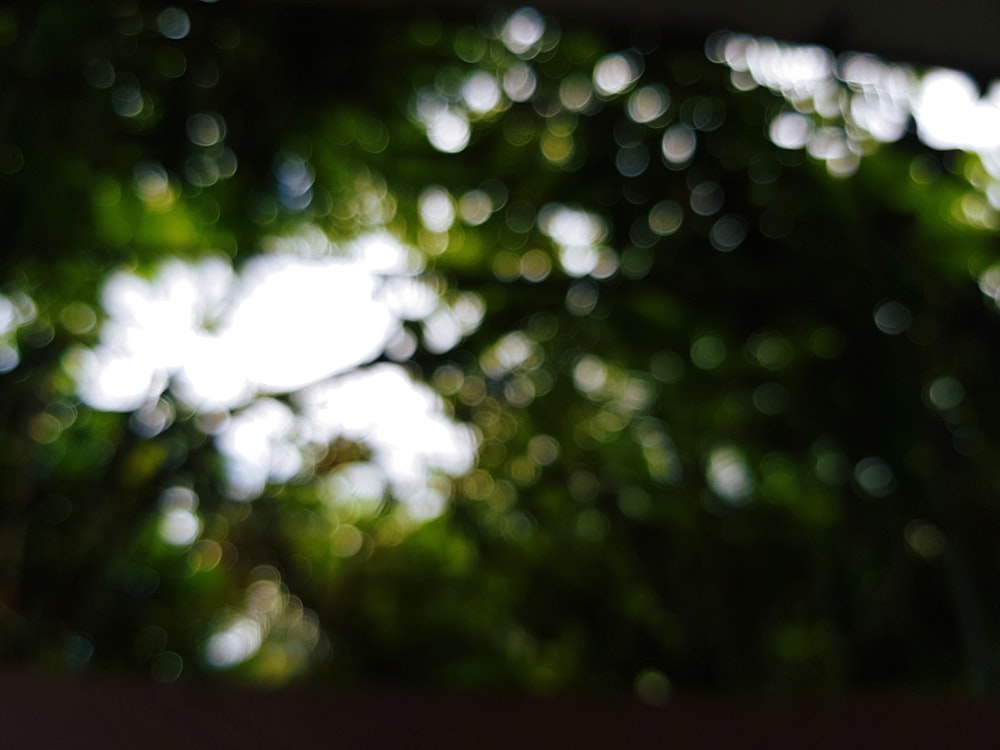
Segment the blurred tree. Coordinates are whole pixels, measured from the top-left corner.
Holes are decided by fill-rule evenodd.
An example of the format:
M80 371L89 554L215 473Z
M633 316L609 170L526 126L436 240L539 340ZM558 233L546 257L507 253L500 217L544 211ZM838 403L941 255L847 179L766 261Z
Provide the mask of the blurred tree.
M529 9L455 22L260 6L251 14L216 4L52 3L2 13L0 40L7 85L0 97L0 228L4 241L0 297L3 505L0 521L0 658L54 668L94 666L147 673L160 680L214 673L273 684L293 679L524 691L633 691L657 703L674 687L785 695L897 686L980 691L996 687L996 426L997 273L993 264L996 212L982 193L990 179L978 156L930 151L911 137L881 146L851 104L873 93L831 73L812 89L774 94L716 53L671 48L654 30L567 29ZM443 398L443 413L476 429L477 465L448 483L446 507L420 516L384 477L369 491L364 479L380 454L369 431L319 439L288 428L298 468L278 477L276 453L259 454L267 485L239 496L225 439L261 405L299 424L309 416L298 388L273 388L235 404L207 407L191 400L175 367L152 385L146 401L103 412L80 381L118 315L104 292L112 271L141 297L171 300L165 259L183 259L194 276L219 259L248 276L259 256L334 254L376 231L405 242L418 290L434 291L433 312L411 318L369 371L393 360ZM808 155L780 127L812 133Z

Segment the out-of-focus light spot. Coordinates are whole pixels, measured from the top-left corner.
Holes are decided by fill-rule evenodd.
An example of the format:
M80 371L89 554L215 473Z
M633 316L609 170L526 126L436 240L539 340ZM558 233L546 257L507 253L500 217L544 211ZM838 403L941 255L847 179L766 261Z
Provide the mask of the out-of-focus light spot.
M159 13L157 17L157 28L164 37L175 40L181 39L187 36L191 28L189 16L184 10L174 7L168 7Z
M748 502L753 491L754 483L742 451L735 446L724 445L715 448L710 452L706 469L706 479L712 491L723 500L734 506L742 506Z
M635 682L635 690L637 695L642 702L653 706L664 706L669 702L672 692L672 685L667 677L657 670L645 670L637 675Z
M520 273L520 268L521 260L516 253L506 250L502 250L495 254L492 263L492 271L495 277L500 281L509 282L515 280Z
M536 248L527 251L520 259L519 264L519 273L526 280L535 283L541 282L550 275L552 268L552 262L550 256L545 252Z
M823 441L814 446L813 451L815 459L814 466L815 472L818 479L829 486L839 486L848 481L851 475L851 467L845 456L839 450Z
M953 215L957 215L958 220L971 225L987 229L996 229L1000 223L1000 218L988 198L976 192L967 192L960 200L957 205L957 211L953 209ZM995 201L1000 190L1000 183L992 183L990 187L990 193Z
M794 357L794 349L787 338L771 330L762 330L752 335L747 343L747 353L751 361L770 370L780 370L789 365Z
M696 99L690 109L690 122L698 131L709 132L716 130L723 124L725 117L725 106L721 99L707 97Z
M138 410L133 413L130 418L130 425L134 432L140 436L148 438L160 434L173 422L176 415L175 410L169 401L161 398L153 402L147 402Z
M80 632L75 632L70 634L67 638L63 648L63 657L66 663L73 667L82 667L90 661L94 653L95 647L93 639L87 634Z
M514 377L504 384L504 398L510 405L521 408L528 406L535 398L537 394L534 383L528 376L522 374Z
M528 232L536 223L536 212L534 207L530 202L519 200L509 204L505 213L505 222L508 228L513 232L521 234Z
M402 327L386 344L385 350L386 356L395 361L401 362L410 360L416 352L418 348L418 340L415 334L411 331Z
M233 177L237 169L237 159L235 154L230 148L221 148L213 157L220 177L225 178ZM216 145L215 149L219 149Z
M779 115L771 124L771 139L782 148L800 148L806 144L814 157L824 159L829 173L839 178L854 174L870 142L891 142L903 137L912 115L920 140L935 149L961 149L979 154L989 166L1000 141L1000 104L994 96L981 97L974 81L967 75L954 70L934 69L921 78L908 66L883 63L872 55L850 54L841 57L838 70L834 70L829 52L820 47L780 44L769 39L722 33L712 44L713 56L731 67L733 82L742 89L759 83L781 94L799 112ZM847 134L833 138L831 133L813 134L808 112L814 112L824 119L842 119ZM990 228L1000 223L1000 218L976 216L967 222Z
M608 371L605 362L595 355L588 354L580 357L575 364L573 370L573 376L574 384L580 392L586 395L595 395L603 389L608 379Z
M60 313L60 320L69 332L75 335L83 335L94 329L98 320L92 308L81 302L72 302L65 306ZM3 332L2 320L0 321L0 336Z
M375 296L376 279L353 264L337 260L311 261L262 257L249 263L243 274L243 292L236 302L228 325L220 330L220 335L234 349L244 352L244 373L264 389L291 390L373 358L395 327L387 310ZM319 343L325 337L337 342L335 346L324 346ZM345 321L343 326L333 326L330 321ZM265 340L271 349L260 348ZM322 321L323 330L316 329Z
M1000 107L995 102L981 101L976 84L968 75L952 70L935 70L925 76L915 97L914 112L920 138L932 148L945 149L990 150L1000 145Z
M183 660L181 656L175 652L169 651L161 653L154 657L150 666L150 674L155 681L160 682L174 682L180 677L183 671Z
M192 489L182 486L174 486L164 491L161 495L159 501L160 507L167 510L176 509L194 511L198 506L199 501L197 495Z
M535 524L532 518L525 513L515 510L507 513L503 516L500 525L500 529L503 536L506 540L515 543L524 543L529 537L534 530ZM498 487L503 486L498 483Z
M781 167L780 163L772 153L758 153L751 159L747 169L748 175L753 182L759 184L769 184L775 182L780 175Z
M569 246L560 248L559 259L564 271L570 276L579 278L588 274L595 270L600 256L595 248L587 246Z
M212 146L224 139L226 134L226 127L225 122L219 115L212 113L197 113L188 117L186 125L188 137L193 144L205 147Z
M701 216L711 216L722 209L724 202L724 191L718 183L711 181L703 181L694 186L690 195L690 204L693 212Z
M445 364L435 370L433 377L433 381L436 388L439 392L449 396L454 395L460 390L464 380L464 375L460 369L456 366L451 364Z
M725 344L715 335L704 335L697 338L692 344L690 350L690 356L693 364L700 369L711 370L720 366L725 360L727 354Z
M655 84L639 88L630 95L626 107L626 112L632 121L643 124L653 122L665 115L670 103L669 91L663 85Z
M665 200L654 205L650 210L648 221L649 227L656 235L667 236L676 232L680 227L683 221L683 210L679 204L670 200Z
M431 285L423 281L409 277L392 277L385 280L382 289L382 297L391 311L401 319L412 320L424 319L436 309L440 301L437 293Z
M477 114L483 114L493 110L500 102L500 88L495 77L486 71L479 70L472 73L463 84L461 91L462 98L468 110Z
M915 519L907 524L904 530L904 538L909 546L916 554L925 559L931 561L935 560L945 553L948 547L948 540L938 527L922 519Z
M963 386L956 378L949 376L943 376L934 380L927 389L927 399L934 408L943 411L951 410L960 405L964 398L965 392Z
M329 476L328 481L324 486L325 496L331 503L339 507L350 501L362 501L370 504L372 512L377 512L387 488L387 479L384 473L378 466L365 462L353 462L342 466Z
M332 536L330 542L330 547L333 554L339 557L347 558L355 556L361 550L364 543L364 535L355 526L344 524L337 527Z
M787 388L779 383L771 382L759 385L753 392L752 400L755 407L759 412L767 416L773 416L784 412L788 407L790 400L790 395Z
M259 495L269 480L290 480L301 466L301 458L291 443L295 423L292 411L285 405L273 399L259 399L227 421L217 432L216 443L224 459L229 495L238 499L250 499Z
M479 62L485 56L488 46L488 41L479 30L473 27L465 27L456 33L453 45L456 55L465 62L472 64Z
M432 117L426 124L428 140L434 148L444 153L459 153L468 145L471 135L469 123L463 112L452 109L443 109Z
M474 500L486 500L493 494L495 487L495 481L489 472L479 469L464 477L462 481L462 488L466 496Z
M626 148L620 149L616 155L615 162L616 167L621 175L625 177L636 177L642 174L647 168L649 161L649 155L648 150L643 146L639 145Z
M224 408L242 403L257 389L292 390L373 358L398 326L384 301L376 298L377 278L356 261L334 258L311 261L279 256L261 256L247 264L238 289L234 288L231 268L216 259L193 268L174 263L148 284L128 275L114 276L105 289L105 306L113 317L102 333L102 347L77 357L81 393L94 407L124 411L138 408L169 372L174 374L181 397L204 408ZM336 346L317 345L317 336L336 338ZM329 326L330 320L354 321L338 330ZM211 333L200 330L203 321L218 321Z
M141 114L145 106L144 97L142 91L137 85L127 84L115 88L111 96L112 107L117 115L128 118L133 118Z
M595 309L599 295L597 286L594 283L587 280L583 280L575 283L568 290L566 296L566 307L570 314L577 316L583 316L588 315Z
M312 200L312 188L315 181L315 173L306 160L296 154L289 154L282 158L276 166L274 171L278 184L279 198L286 207L293 210L300 211L308 207Z
M608 379L608 369L601 358L592 354L586 354L579 358L573 368L573 382L576 386L577 390L586 395L591 396L595 395L601 391Z
M909 328L912 321L912 314L906 306L896 300L888 300L878 304L873 312L874 323L881 332L890 335L899 335L903 333Z
M45 445L50 444L58 440L63 431L64 427L60 422L53 414L47 412L43 412L34 416L28 425L28 435L37 443Z
M200 539L192 548L189 557L192 571L203 571L207 572L218 567L222 560L224 552L221 544L211 539Z
M545 23L540 14L534 8L526 7L514 12L507 20L501 32L501 38L506 47L514 54L525 57L531 57L539 51L541 41L545 31Z
M140 407L159 391L163 384L163 379L143 361L130 357L104 352L99 355L85 350L75 350L71 358L73 371L77 379L77 387L81 397L87 404L97 409L109 411L130 411Z
M174 197L166 169L159 163L146 161L137 165L133 171L136 193L143 202L153 208L166 208L172 204Z
M560 445L555 439L547 435L535 435L529 440L528 447L528 456L538 464L544 466L552 465L558 458L560 451Z
M203 60L199 64L192 66L191 73L191 78L197 87L205 89L210 89L214 87L218 84L220 77L220 72L218 66L214 60Z
M488 193L482 190L473 190L463 194L459 202L459 214L465 223L474 226L481 225L489 219L493 211L493 203Z
M854 468L854 478L857 484L863 492L873 497L880 498L891 494L896 488L896 482L894 474L884 460L876 456L870 456L859 461Z
M105 58L98 58L92 60L87 63L84 69L85 78L88 84L94 88L101 89L108 89L114 84L116 77L115 69L112 63Z
M1000 264L996 264L988 267L979 275L977 283L983 294L991 298L1000 305Z
M515 331L502 337L487 351L481 362L484 372L491 377L498 378L516 369L538 354L537 346L521 331Z
M681 166L689 162L694 155L696 147L696 138L695 131L686 125L674 125L666 130L662 139L662 154L668 165Z
M811 92L833 75L834 63L831 53L824 48L810 45L784 45L767 38L756 39L742 34L734 34L725 39L722 48L722 56L727 64L735 70L750 72L755 80L762 85L778 90L794 90L800 88Z
M618 254L613 249L606 247L600 247L597 251L598 256L596 265L589 272L592 277L596 279L607 279L612 277L618 270L620 266Z
M202 154L198 154L190 157L185 162L185 176L190 183L198 187L209 187L219 181L220 175L218 165L214 160Z
M9 296L0 293L0 338L15 332L19 328L35 320L38 312L36 304L31 297L22 292Z
M6 342L0 341L0 374L9 372L15 369L20 362L20 354L17 348Z
M519 112L515 112L506 116L503 120L503 134L508 143L515 146L524 146L531 142L535 135L536 131L535 122L529 115Z
M239 617L222 631L214 635L208 640L205 650L205 658L210 666L221 669L230 668L248 659L258 652L263 641L263 628L257 620L247 617Z
M728 252L738 247L746 237L747 229L745 221L738 215L730 214L719 219L712 227L710 234L710 242L715 249L721 252Z
M503 76L503 89L507 96L514 102L522 102L527 101L534 95L537 85L537 77L528 63L519 62L511 66Z
M539 213L538 221L540 229L556 243L566 247L582 247L591 246L603 240L607 230L604 220L595 214L558 204L546 204Z
M173 408L159 396L171 380L174 396L186 406L209 413L252 404L229 418L198 425L214 435L225 462L231 496L251 500L268 481L286 482L307 467L302 456L314 453L310 443L327 444L334 434L344 434L374 447L377 462L400 497L415 509L412 517L439 511L448 495L431 477L452 467L458 475L471 463L475 440L446 417L441 404L395 370L379 368L327 384L319 393L353 392L346 404L379 404L383 409L365 407L352 418L350 409L326 410L303 395L302 424L276 399L254 399L261 391L294 392L376 357L400 329L400 318L424 318L429 341L443 352L479 325L486 309L478 295L457 295L449 307L437 301L430 287L409 277L417 271L412 254L387 235L376 234L353 242L336 258L326 237L318 230L269 245L269 252L248 262L238 278L226 260L210 258L197 265L169 262L149 282L127 273L115 274L105 285L102 301L109 316L95 350L75 349L63 364L74 377L79 395L95 409L138 412L130 419L139 435L159 434L173 418ZM177 545L191 542L201 530L193 509L173 507L164 511L163 535ZM1 318L14 320L18 308L12 296L0 309Z
M418 200L418 211L423 225L430 230L436 232L445 232L453 225L455 218L455 207L452 197L447 191L440 187L433 186L426 189L422 192Z
M775 117L769 127L769 136L772 142L781 148L792 150L804 148L809 141L813 128L811 120L802 114L791 112L784 112Z
M176 546L187 546L196 541L201 532L201 521L195 512L198 505L197 495L190 489L183 487L173 487L166 490L161 494L159 502L161 514L159 529L160 536L169 544Z
M570 137L557 135L547 130L542 136L540 140L540 147L543 155L552 165L561 166L567 163L574 154L574 140Z
M461 339L462 334L461 329L453 313L449 310L440 308L423 320L423 341L426 348L435 353L440 353L451 350Z
M632 520L644 520L648 515L653 502L649 493L642 487L635 485L627 485L618 492L617 504L623 515Z
M52 415L46 412L42 412L34 417L30 422L28 426L28 434L35 442L44 445L49 444L59 439L62 432L62 427L57 419Z
M810 133L806 145L807 152L815 158L825 160L845 158L850 152L848 141L844 132L840 127L820 127Z
M559 85L559 99L563 106L571 112L580 112L587 108L592 100L593 91L590 78L578 73L568 75Z
M156 71L166 78L179 78L184 75L187 69L187 58L183 51L173 46L163 46L156 52L155 59Z
M431 474L440 471L459 476L471 468L475 443L469 430L450 421L445 415L438 397L425 386L415 383L397 366L384 364L311 387L295 397L310 424L314 435L329 442L336 435L362 442L371 449L373 462L381 468L395 494L404 505L431 507L428 501L440 510L440 491L432 485Z
M651 357L650 364L650 372L655 379L668 384L676 383L682 378L684 370L684 361L679 355L674 352L665 351L656 353Z
M897 141L904 135L906 129L908 117L908 111L902 106L897 107L886 97L871 93L862 93L851 98L850 115L854 122L877 140L886 143Z
M600 96L607 98L620 94L629 89L639 77L642 71L641 63L633 55L626 53L612 53L600 59L595 65L593 73L594 88Z

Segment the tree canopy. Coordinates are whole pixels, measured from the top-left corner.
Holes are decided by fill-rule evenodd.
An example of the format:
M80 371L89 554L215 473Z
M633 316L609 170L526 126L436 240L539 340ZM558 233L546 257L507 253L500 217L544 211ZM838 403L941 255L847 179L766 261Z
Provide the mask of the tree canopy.
M630 693L657 704L677 689L783 696L890 688L988 692L997 686L1000 436L996 427L1000 280L995 153L920 142L911 103L931 74L861 56L722 33L693 50L656 28L581 28L526 8L442 19L263 4L241 10L223 3L50 2L0 13L0 237L0 462L0 660L50 669L105 669L174 679L233 679L258 683L391 684L447 690Z

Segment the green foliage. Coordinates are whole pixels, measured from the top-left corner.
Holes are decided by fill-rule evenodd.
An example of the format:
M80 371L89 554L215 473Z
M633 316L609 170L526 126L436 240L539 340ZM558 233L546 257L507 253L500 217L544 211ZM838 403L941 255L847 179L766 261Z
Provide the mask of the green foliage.
M625 34L548 27L532 64L539 93L468 114L469 142L457 154L431 148L421 119L422 96L455 104L473 71L499 80L525 63L500 40L498 20L476 27L264 6L247 15L208 3L185 9L191 32L171 39L157 5L52 2L4 27L3 63L15 74L0 144L11 155L0 181L1 301L28 295L38 309L1 334L20 362L0 375L0 454L6 486L0 519L0 659L57 668L94 664L169 679L218 675L270 685L297 679L526 692L703 689L791 695L897 686L968 690L996 688L996 489L1000 464L995 357L1000 318L976 283L994 262L995 232L967 220L983 168L975 156L939 155L909 140L872 150L851 177L832 177L822 163L769 142L766 125L783 104L767 90L737 91L726 69L691 51L662 49L643 55L640 85L661 84L670 104L646 124L627 116L628 94L597 95L574 111L559 99L565 81L589 80L597 60L628 45ZM415 521L388 488L366 498L345 489L342 471L372 458L367 446L343 437L288 482L273 483L255 500L232 499L214 435L229 415L196 413L168 387L160 404L172 416L153 431L134 415L99 412L80 400L74 379L102 324L100 285L117 268L152 274L163 260L225 254L236 267L312 226L339 247L372 230L386 230L416 250L425 281L454 308L477 299L486 314L457 346L434 348L422 328L408 370L436 389L450 415L477 428L478 465L449 484L449 504L433 520ZM547 223L560 208L592 222L583 262ZM664 132L680 123L696 136L695 155L675 163L661 157ZM421 212L427 189L444 190L459 218L436 231ZM310 199L299 205L280 192L282 164L310 174ZM235 626L256 632L256 646L239 657L209 657ZM172 544L164 524L198 522L193 538ZM624 158L648 159L633 175ZM191 135L199 124L226 135Z

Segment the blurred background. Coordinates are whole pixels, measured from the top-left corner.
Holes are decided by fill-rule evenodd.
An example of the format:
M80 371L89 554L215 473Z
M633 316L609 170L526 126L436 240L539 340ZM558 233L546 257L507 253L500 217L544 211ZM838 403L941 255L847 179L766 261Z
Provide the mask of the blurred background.
M670 19L629 3L612 19L548 8L444 6L433 13L327 4L54 0L0 10L0 463L0 663L44 674L113 674L147 681L542 696L615 696L661 707L677 696L713 694L774 700L871 694L992 695L998 683L1000 467L1000 317L1000 94L992 61L897 38L883 49L854 47L856 25L810 25L796 43ZM968 64L976 75L933 66Z

